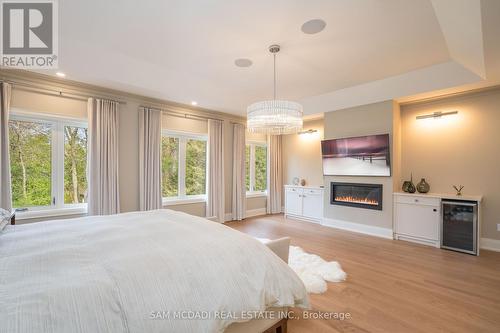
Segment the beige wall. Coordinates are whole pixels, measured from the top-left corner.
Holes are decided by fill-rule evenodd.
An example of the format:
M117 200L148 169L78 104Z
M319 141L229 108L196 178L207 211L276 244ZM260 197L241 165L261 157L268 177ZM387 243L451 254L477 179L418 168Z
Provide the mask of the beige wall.
M356 223L385 228L392 229L393 191L393 177L369 177L325 176L324 179L325 189L325 217L331 219ZM391 156L394 156L394 143L393 137L394 117L398 117L399 110L396 104L392 100L383 102L326 113L324 117L324 135L325 139L331 139L358 136L389 133L391 142ZM334 181L341 182L345 182L383 184L383 210L379 211L364 209L358 209L350 207L330 205L329 198L329 184ZM394 174L395 166L393 162L391 169Z
M205 217L206 215L206 204L204 203L191 203L187 204L170 205L166 207L165 208L184 212L193 215Z
M199 134L208 134L208 123L206 120L198 119L182 118L164 114L162 117L162 129L177 131L182 131L190 133Z
M42 94L37 94L17 89L13 89L12 94L11 107L20 109L25 111L29 111L38 113L83 119L87 119L87 104L85 101Z
M39 75L6 71L0 71L0 78L21 80L40 87L50 89L56 88L66 91L72 90L71 93L111 95L123 102L119 107L119 136L120 140L119 153L120 172L119 177L120 185L120 203L122 212L135 211L139 209L139 184L138 175L139 171L138 152L138 108L142 105L149 105L155 107L168 108L178 112L188 112L192 114L208 115L224 119L225 151L225 213L231 213L232 187L232 121L244 122L242 118L220 113L207 113L196 108L192 109L185 109L175 105L169 105L164 102L143 97L92 86L69 82ZM85 119L87 115L86 101L18 89L14 87L12 95L12 108L27 111ZM207 133L207 122L170 116L165 116L162 122L162 127L168 129L202 134ZM194 203L169 207L167 208L181 210L191 214L205 216L205 203ZM249 209L260 209L265 208L266 199L262 198L248 198L247 203ZM255 136L254 139L265 140L263 136Z
M321 151L321 142L324 132L323 119L316 119L318 120L304 122L303 130L315 129L317 133L307 134L292 134L283 136L283 180L284 184L291 184L294 177L305 179L308 186L319 186L323 185L323 177Z
M500 240L500 234L497 230L497 223L500 223L500 108L500 89L491 91L447 98L435 102L407 105L402 107L402 174L400 181L409 178L412 171L414 182L418 182L423 176L431 186L431 192L455 193L451 185L464 184L464 194L483 195L484 199L482 206L483 211L482 232L482 237ZM428 114L437 111L450 111L457 110L458 114L437 119L415 120L416 115Z
M246 206L247 211L252 211L265 209L267 204L267 197L263 196L258 196L260 197L255 197L247 198L247 208Z

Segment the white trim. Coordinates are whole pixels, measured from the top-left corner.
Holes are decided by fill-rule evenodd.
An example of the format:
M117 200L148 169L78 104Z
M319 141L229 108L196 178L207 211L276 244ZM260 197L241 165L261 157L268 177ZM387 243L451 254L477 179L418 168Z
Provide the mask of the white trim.
M16 220L20 220L40 218L63 216L78 215L87 214L87 204L83 204L76 207L63 208L55 209L49 209L31 210L16 212Z
M206 195L201 195L199 196L187 196L183 198L179 198L175 197L173 198L163 198L162 200L162 204L164 207L176 205L180 205L198 203L203 203L207 202Z
M484 250L488 250L498 252L500 252L500 240L493 239L487 238L481 238L480 241L480 248Z
M266 212L266 208L258 208L256 209L248 210L246 211L245 218L247 218L265 215L267 214ZM233 221L232 214L233 213L226 213L224 217L225 217L224 220L226 222Z
M323 218L315 218L304 216L305 215L287 214L285 211L284 216L285 217L283 218L288 219L288 218L293 219L308 222L319 224L322 224Z
M393 230L389 228L385 228L356 223L350 222L335 219L323 218L322 225L334 228L355 232L374 236L389 239L393 239Z
M424 245L432 246L438 248L440 248L440 240L433 240L420 237L418 237L410 235L399 234L395 233L394 235L394 239L397 240L407 241Z

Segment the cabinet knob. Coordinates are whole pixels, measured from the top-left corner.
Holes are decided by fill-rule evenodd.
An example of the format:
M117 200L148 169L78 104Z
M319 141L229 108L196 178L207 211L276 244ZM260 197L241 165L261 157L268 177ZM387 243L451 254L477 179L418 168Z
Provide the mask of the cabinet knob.
M437 212L437 209L435 208L432 210L435 212Z
M419 202L419 200L417 199L415 199L415 202Z

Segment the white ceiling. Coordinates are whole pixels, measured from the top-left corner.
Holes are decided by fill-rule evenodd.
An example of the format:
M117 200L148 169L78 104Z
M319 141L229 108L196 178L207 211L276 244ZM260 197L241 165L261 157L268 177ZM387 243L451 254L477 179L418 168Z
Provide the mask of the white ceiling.
M65 0L59 2L60 68L71 79L186 104L195 99L200 107L242 115L246 114L246 106L256 101L272 97L272 59L266 48L276 42L283 47L277 58L278 82L278 97L303 102L306 115L391 98L396 98L488 80L488 49L482 40L487 22L489 34L499 27L500 17L488 12L488 21L484 23L486 7L496 9L497 0L256 0L249 1L221 0L152 0L139 2L132 0ZM328 23L324 31L316 35L306 35L299 29L304 22L316 18L324 19ZM235 67L234 60L238 58L250 58L254 64L248 68ZM490 38L498 53L498 39ZM499 68L497 61L490 61L489 66Z

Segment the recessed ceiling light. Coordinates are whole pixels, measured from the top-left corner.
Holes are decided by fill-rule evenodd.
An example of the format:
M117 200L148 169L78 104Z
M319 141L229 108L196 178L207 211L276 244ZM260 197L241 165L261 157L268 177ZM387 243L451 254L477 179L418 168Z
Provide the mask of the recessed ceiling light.
M196 106L198 103L195 101L191 101L191 105Z
M59 77L66 77L66 74L62 72L56 72L56 75Z
M306 22L302 25L301 30L306 34L315 34L321 32L326 26L326 22L320 19L314 19Z
M240 59L236 59L235 62L234 62L237 67L250 67L252 65L252 61L250 59L244 58L238 58Z

